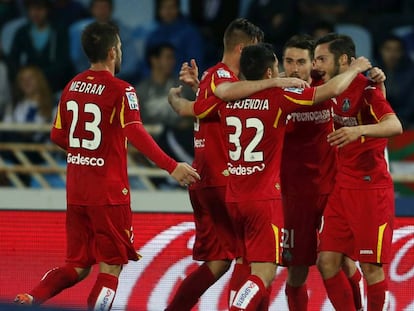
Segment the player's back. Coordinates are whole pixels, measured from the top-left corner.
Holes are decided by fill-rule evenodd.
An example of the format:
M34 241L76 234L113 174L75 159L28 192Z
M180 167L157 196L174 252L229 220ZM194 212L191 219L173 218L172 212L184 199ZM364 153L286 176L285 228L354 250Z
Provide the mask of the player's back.
M129 187L126 168L126 140L121 127L131 119L125 111L138 110L138 101L134 89L126 83L114 77L107 71L95 71L87 70L74 78L66 87L62 93L59 110L61 125L67 139L67 195L69 204L93 205L110 204L122 204L129 203Z
M287 112L281 105L281 89L273 88L256 93L248 98L227 103L220 111L223 126L226 137L229 154L228 168L230 175L226 200L231 202L274 199L280 196L280 164Z

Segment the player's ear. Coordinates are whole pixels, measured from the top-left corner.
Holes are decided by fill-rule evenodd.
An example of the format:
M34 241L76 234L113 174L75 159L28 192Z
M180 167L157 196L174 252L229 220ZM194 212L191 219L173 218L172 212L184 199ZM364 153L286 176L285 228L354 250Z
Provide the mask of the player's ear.
M350 64L351 60L349 59L347 54L342 54L339 58L339 63L341 66Z
M265 75L265 78L269 79L273 77L274 75L274 70L272 68L268 67Z
M237 45L236 48L237 49L239 54L241 54L242 51L245 46L244 43L241 43Z
M116 47L111 47L108 52L108 57L111 61L112 60L116 59L116 56L117 52Z

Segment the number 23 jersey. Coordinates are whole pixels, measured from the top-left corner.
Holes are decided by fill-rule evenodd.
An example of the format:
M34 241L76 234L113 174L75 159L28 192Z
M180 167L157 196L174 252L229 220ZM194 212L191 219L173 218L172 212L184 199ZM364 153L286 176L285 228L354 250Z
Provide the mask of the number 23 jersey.
M141 122L137 95L134 88L127 83L115 77L109 71L95 71L87 70L73 78L63 90L52 130L52 136L55 143L67 150L67 204L85 205L130 204L130 193L127 171L127 140L123 132L123 128L130 123Z

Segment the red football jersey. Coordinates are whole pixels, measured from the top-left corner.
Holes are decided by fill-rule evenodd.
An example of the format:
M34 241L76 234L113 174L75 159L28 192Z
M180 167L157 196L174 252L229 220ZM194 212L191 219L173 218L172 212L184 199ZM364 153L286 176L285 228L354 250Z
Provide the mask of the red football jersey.
M332 99L312 106L304 106L293 112L287 116L287 124L282 154L281 171L282 192L286 194L326 194L331 192L334 181L336 169L336 162L335 149L327 141L327 135L333 131L332 108ZM321 81L313 81L311 86L319 86Z
M217 112L217 107L225 103L219 98L214 95L214 89L220 84L224 82L233 82L239 80L235 74L225 64L220 62L206 71L202 77L194 106L194 112L197 118L194 127L194 158L193 167L196 168L202 179L190 187L195 188L201 188L208 187L223 186L227 184L227 152L222 129L220 123L220 118Z
M113 76L107 71L95 71L87 70L73 78L63 90L52 130L55 137L60 137L58 144L66 147L67 153L67 203L81 205L130 204L130 192L127 171L127 141L122 129L127 123L141 122L138 100L135 90L131 85Z
M300 89L294 88L281 89L276 87L256 93L246 99L230 102L220 108L221 119L226 136L229 155L228 168L230 175L227 187L226 201L233 202L274 199L280 197L280 168L283 142L286 126L286 118L289 113L297 109L302 105L312 105L314 100L315 88Z
M376 188L392 186L392 181L385 158L385 149L387 145L387 139L383 138L361 137L361 138L341 148L338 148L338 170L336 180L343 188ZM382 91L371 81L360 73L351 84L346 91L334 99L333 109L334 111L334 126L337 129L343 126L354 126L378 123L384 116L395 113L388 102L384 97Z

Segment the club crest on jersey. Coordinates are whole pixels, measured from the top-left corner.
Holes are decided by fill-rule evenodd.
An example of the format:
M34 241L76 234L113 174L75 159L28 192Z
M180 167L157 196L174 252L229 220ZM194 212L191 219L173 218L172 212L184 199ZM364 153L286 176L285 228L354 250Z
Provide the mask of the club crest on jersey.
M126 95L130 109L133 110L139 110L138 100L137 96L135 92L126 92Z
M349 99L347 98L346 97L343 101L342 106L342 111L345 112L349 111L351 104Z
M230 72L224 69L218 69L217 72L218 77L221 78L230 78L231 76Z

